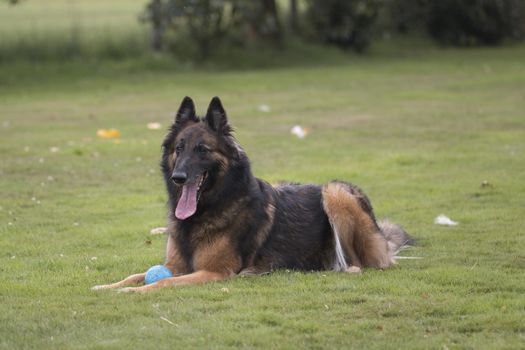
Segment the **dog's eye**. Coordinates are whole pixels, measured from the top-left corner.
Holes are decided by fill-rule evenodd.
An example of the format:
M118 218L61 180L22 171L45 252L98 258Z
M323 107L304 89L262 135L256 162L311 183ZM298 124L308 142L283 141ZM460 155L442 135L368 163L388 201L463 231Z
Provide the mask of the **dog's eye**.
M177 155L182 151L183 151L184 148L183 145L180 144L176 146L175 150Z
M208 152L208 150L206 146L202 145L197 145L196 147L196 151L199 153L203 154L207 152Z

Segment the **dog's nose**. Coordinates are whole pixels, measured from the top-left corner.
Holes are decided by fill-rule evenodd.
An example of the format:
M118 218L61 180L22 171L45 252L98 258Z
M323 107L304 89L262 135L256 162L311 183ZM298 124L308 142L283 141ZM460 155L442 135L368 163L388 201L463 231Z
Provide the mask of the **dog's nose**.
M187 174L184 172L174 171L172 174L171 179L173 182L179 185L181 185L185 183L187 179Z

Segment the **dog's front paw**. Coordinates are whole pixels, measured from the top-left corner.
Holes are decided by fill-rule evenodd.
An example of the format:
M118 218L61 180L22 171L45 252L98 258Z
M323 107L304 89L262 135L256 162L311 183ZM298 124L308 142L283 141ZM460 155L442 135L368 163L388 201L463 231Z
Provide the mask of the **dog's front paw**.
M142 286L140 287L131 287L121 288L117 290L117 292L122 293L143 293L149 290L150 289L146 288L148 286Z
M96 285L91 288L92 291L96 291L100 290L109 289L111 288L111 285Z

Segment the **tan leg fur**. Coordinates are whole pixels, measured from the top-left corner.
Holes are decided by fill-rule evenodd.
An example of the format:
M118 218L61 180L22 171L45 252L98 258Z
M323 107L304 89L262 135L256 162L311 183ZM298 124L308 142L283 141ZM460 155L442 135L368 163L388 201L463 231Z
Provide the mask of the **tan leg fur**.
M391 262L387 241L379 231L369 214L362 209L356 196L350 192L348 185L336 182L332 182L324 186L322 192L324 209L327 214L331 224L340 241L349 265L347 271L350 272L359 272L361 267L372 267L382 269L389 267Z

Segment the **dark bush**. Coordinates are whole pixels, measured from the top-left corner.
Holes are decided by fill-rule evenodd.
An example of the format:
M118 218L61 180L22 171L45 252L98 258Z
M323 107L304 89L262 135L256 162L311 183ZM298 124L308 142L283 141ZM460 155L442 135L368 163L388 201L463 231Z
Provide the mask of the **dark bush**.
M197 46L200 56L205 57L208 55L212 42L221 38L225 31L224 24L224 9L226 0L153 0L148 3L143 20L151 23L152 27L152 47L157 50L162 49L165 45L171 46L172 42L166 43L166 37L175 32L177 37L189 37Z
M259 0L255 1L237 0L230 0L231 4L231 35L238 38L242 44L253 42L261 39L277 43L281 42L282 36L282 30L278 15L277 4L275 0Z
M425 22L427 15L429 4L429 0L393 0L386 2L386 9L388 16L389 25L390 29L394 30L401 33L405 33L416 30L421 30L425 28Z
M432 36L443 43L464 46L485 44L490 45L500 44L506 38L523 38L525 27L525 0L435 0L429 2L427 24L429 32Z
M261 39L268 39L272 41L281 41L281 29L278 17L276 0L158 0L150 0L142 17L145 22L149 22L152 27L151 45L154 50L162 50L166 48L178 51L184 50L189 56L195 56L191 53L196 48L200 57L205 58L210 55L210 50L219 43L224 43L224 39L229 38L238 44L243 44Z
M343 48L352 48L358 51L364 50L369 44L371 40L373 25L377 17L379 6L379 0L309 0L307 9L306 18L318 38L327 43L336 45Z

